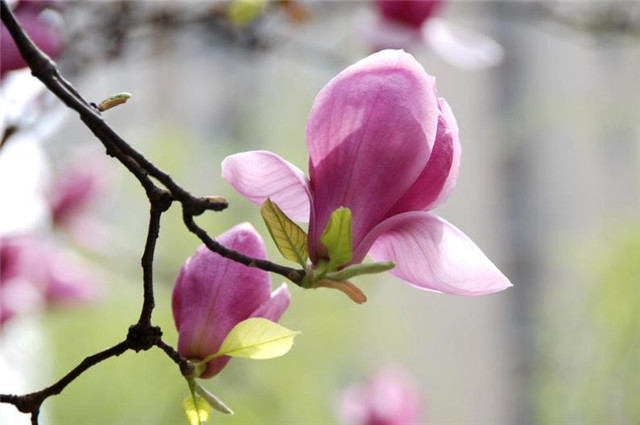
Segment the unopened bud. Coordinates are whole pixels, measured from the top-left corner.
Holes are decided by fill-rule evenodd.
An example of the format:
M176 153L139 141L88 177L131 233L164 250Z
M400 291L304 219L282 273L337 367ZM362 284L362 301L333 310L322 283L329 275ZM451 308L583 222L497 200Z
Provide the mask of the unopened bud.
M108 97L99 103L97 107L99 111L103 112L116 106L127 102L132 96L131 94L126 92L121 92L123 93L118 93Z
M220 204L224 203L224 204L228 203L227 199L225 197L221 196L207 196L203 198L210 203L216 203Z

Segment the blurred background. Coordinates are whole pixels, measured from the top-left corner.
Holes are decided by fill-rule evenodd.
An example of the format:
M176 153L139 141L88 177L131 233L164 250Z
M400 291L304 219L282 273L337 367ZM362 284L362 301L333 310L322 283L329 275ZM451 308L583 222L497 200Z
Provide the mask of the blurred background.
M220 179L220 160L234 152L270 149L306 171L305 123L316 93L338 72L381 47L404 47L437 79L438 93L450 103L460 128L463 153L458 186L447 203L436 211L471 237L515 285L505 292L476 298L421 292L388 275L357 278L369 301L359 306L337 291L300 289L291 283L292 303L280 323L302 332L289 355L269 361L233 360L220 375L203 384L235 410L235 416L214 415L211 424L345 424L340 412L342 392L388 367L403 370L412 380L420 402L420 424L631 424L640 422L640 158L640 4L635 2L442 2L417 25L385 15L375 2L234 1L230 2L37 2L37 15L61 37L52 51L60 68L85 97L97 102L116 92L132 92L131 101L103 114L108 123L126 140L195 195L222 195L231 202L227 212L203 214L197 221L214 237L241 221L251 222L265 238L272 261L286 264L270 240L257 208ZM141 186L101 146L75 115L41 92L27 70L2 70L3 141L0 151L0 230L3 236L3 263L0 392L22 394L51 384L87 356L119 342L138 317L142 296L140 259L147 229L148 207ZM176 365L156 349L138 354L128 352L90 369L58 396L46 400L41 415L42 424L186 424L180 405L189 391ZM176 205L163 218L155 263L156 307L153 317L172 346L178 341L170 308L171 290L180 267L200 243L183 225ZM25 295L9 284L5 249L14 235L27 235L32 243L52 249L34 262L41 268L50 259L62 282L61 291ZM30 423L10 405L0 405L2 425ZM71 214L59 196L65 189L76 194ZM274 287L283 280L273 274Z

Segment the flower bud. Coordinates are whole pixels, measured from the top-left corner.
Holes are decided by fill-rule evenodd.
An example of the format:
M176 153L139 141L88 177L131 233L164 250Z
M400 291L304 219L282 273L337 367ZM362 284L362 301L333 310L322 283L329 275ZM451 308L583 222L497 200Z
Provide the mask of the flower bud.
M178 344L178 352L184 357L191 359L202 359L217 352L226 336L236 324L251 317L262 317L276 322L289 305L290 295L285 284L271 293L270 275L265 271L235 262L209 250L205 245L201 245L193 256L186 260L177 279L173 292L172 304L174 320L179 333ZM255 258L266 259L266 250L263 240L250 224L245 223L237 225L215 239L227 248ZM219 373L230 359L226 356L212 360L200 377L209 378Z

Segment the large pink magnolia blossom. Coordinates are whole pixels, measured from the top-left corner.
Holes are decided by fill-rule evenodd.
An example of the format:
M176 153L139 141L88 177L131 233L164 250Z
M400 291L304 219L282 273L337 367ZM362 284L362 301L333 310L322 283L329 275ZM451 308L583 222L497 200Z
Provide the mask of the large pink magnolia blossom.
M482 295L502 290L512 285L508 280L467 236L448 222L428 212L444 202L454 188L459 169L461 152L456 121L447 103L437 95L435 81L411 55L399 50L385 50L372 55L347 68L329 82L318 95L312 108L306 130L310 178L290 163L268 151L245 152L229 156L222 162L222 177L249 200L259 205L269 198L295 221L309 221L309 253L313 264L327 257L327 249L319 240L332 212L340 207L350 208L352 215L353 265L362 262L367 254L375 261L397 263L391 273L418 288L459 295Z
M223 257L209 250L205 245L201 245L193 256L187 259L180 272L173 291L172 306L174 320L179 333L178 346L179 353L186 358L202 360L218 351L224 339L234 326L240 322L252 317L262 317L277 322L289 305L290 296L285 283L272 293L269 273L260 269L248 267ZM235 226L215 239L227 248L255 258L266 259L266 249L260 236L249 223L244 223ZM219 373L229 361L231 357L226 356L211 360L200 378L209 378Z
M382 370L373 376L363 385L357 385L347 388L341 395L339 407L339 414L344 425L417 425L420 414L419 395L414 382L404 373L399 370L390 368Z

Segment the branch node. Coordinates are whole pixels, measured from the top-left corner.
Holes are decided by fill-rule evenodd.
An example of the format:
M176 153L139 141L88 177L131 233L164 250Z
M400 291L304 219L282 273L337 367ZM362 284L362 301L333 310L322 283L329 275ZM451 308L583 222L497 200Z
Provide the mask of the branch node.
M170 207L173 201L173 197L169 191L155 187L153 191L149 195L149 199L153 207L156 211L163 212L167 211Z
M129 327L126 341L128 346L136 352L149 350L152 347L158 344L161 340L162 332L160 328L161 327L145 325L139 323Z

